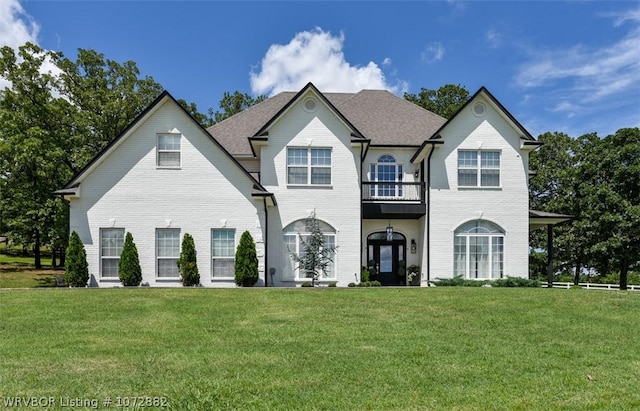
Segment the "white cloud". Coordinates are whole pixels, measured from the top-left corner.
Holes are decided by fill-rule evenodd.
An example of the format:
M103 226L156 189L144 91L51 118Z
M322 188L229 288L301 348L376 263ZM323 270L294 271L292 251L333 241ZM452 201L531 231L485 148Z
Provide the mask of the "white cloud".
M250 75L252 93L273 95L283 91L294 91L300 89L310 81L323 92L356 92L363 89L386 89L396 93L402 92L406 84L400 82L396 85L389 84L382 69L375 62L370 62L365 66L353 66L344 58L343 47L345 37L343 33L338 36L334 36L329 32L325 32L320 27L313 30L297 33L289 43L284 45L277 44L271 45L262 60L259 72L252 71ZM390 64L390 59L384 59L383 65Z
M24 10L18 0L0 0L0 47L8 46L16 49L27 41L35 43L39 32L39 25ZM0 76L0 90L10 86L11 83Z
M564 48L520 48L529 56L518 69L514 81L532 97L523 101L522 105L534 105L544 108L548 114L545 118L534 120L541 124L546 123L546 129L563 130L574 136L595 131L603 135L609 134L621 127L635 127L640 120L640 11L633 10L625 13L608 14L603 16L612 20L612 26L619 32L619 37L600 47L589 47L579 44Z
M16 50L21 46L27 42L37 44L40 27L38 23L26 12L18 0L0 0L0 47L8 46ZM56 76L62 71L47 57L43 62L39 72L44 73L48 73ZM1 77L0 78L0 90L11 86L11 82ZM56 90L54 92L55 97L59 95Z
M491 48L495 48L499 47L502 43L502 37L500 33L496 30L494 29L489 29L485 34L485 36L486 40Z
M427 45L422 53L422 57L423 61L430 63L437 61L441 61L445 53L445 49L443 44L439 42L433 42Z
M638 88L640 81L640 13L634 11L624 15L618 16L616 23L631 21L633 27L621 40L601 48L589 48L579 45L566 49L550 50L532 53L531 60L522 65L516 77L517 84L524 88L539 87L554 84L561 80L567 80L571 83L567 86L583 101L596 101L609 96L629 89Z
M34 43L37 41L39 30L39 25L35 22L31 16L26 13L18 0L2 0L0 3L0 47L9 46L15 49L28 41Z

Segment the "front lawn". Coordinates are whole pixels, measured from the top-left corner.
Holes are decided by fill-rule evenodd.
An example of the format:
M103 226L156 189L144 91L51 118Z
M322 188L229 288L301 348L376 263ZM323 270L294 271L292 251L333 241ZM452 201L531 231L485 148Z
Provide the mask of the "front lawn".
M98 400L101 409L106 399L132 402L131 397L165 398L169 409L380 410L593 409L640 409L640 360L638 346L640 339L640 293L544 289L461 288L441 287L426 289L90 289L0 290L0 402L0 408L15 397L51 397L56 408L65 410L64 399Z
M63 269L55 269L51 267L51 256L46 254L41 258L42 269L34 269L34 255L23 255L20 249L16 248L7 248L3 242L0 246L0 288L23 288L52 287L56 286L55 275L61 276L65 273Z

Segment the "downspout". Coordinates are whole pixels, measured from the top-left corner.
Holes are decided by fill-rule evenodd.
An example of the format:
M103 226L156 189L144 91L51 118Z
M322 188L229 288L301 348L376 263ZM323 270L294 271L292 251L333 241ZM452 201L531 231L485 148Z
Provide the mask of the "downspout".
M265 219L264 230L264 236L263 240L264 246L264 263L265 287L268 287L268 277L269 273L268 258L268 232L269 234L268 227L268 207L266 197L263 197L263 202Z
M362 208L363 210L362 195L362 184L364 176L363 175L363 167L364 161L366 154L363 149L364 144L361 144L361 155L360 178L360 198L361 196L360 205L360 240L361 244L360 251L360 268L367 264L363 264L363 256L364 248L363 235L362 237L363 231L363 215ZM361 272L356 273L356 278L360 278Z
M427 286L431 285L430 284L430 261L431 257L430 252L430 193L431 167L431 157L436 147L432 145L432 149L429 153L427 160L427 181L426 186L427 208L427 212L426 216L427 220L426 222L427 238L427 260L426 264ZM424 162L423 165L424 168Z

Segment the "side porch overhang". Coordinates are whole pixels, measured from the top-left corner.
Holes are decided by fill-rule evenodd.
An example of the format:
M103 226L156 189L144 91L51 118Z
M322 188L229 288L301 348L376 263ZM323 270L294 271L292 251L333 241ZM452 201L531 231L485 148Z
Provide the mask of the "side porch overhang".
M575 217L570 215L560 214L534 210L529 210L529 223L530 231L532 231L547 226L547 276L548 288L552 288L553 284L553 256L554 252L553 245L553 226L573 220Z

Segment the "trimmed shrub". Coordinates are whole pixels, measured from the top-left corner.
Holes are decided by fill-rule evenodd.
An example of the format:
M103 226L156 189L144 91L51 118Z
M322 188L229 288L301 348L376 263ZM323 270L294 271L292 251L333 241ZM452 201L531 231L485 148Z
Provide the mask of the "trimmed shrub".
M516 277L508 277L492 281L488 280L477 280L465 279L461 276L455 276L454 278L448 279L438 279L432 282L437 286L451 286L474 287L481 287L486 285L490 285L494 287L540 287L540 282L537 280L532 280Z
M332 282L328 284L328 287L335 288L333 287L337 287L337 283L336 282Z
M89 278L88 264L86 258L86 252L83 244L77 232L73 231L70 237L65 258L65 269L64 280L69 286L78 287L86 287Z
M366 269L366 267L362 267L361 274L361 279L360 277L361 282L366 282L370 281L370 274L369 270Z
M515 277L508 277L500 279L491 282L492 286L497 287L540 287L540 281L536 280L531 280L523 278Z
M124 286L139 286L142 280L142 275L137 248L133 240L133 235L127 231L124 243L118 266L119 278Z
M312 287L314 286L310 281L306 281L301 284L301 287Z
M356 287L356 283L352 282L350 282L349 284L348 282L348 287L351 288Z
M247 287L253 287L258 280L259 275L258 266L258 261L255 243L251 235L247 230L242 234L235 256L235 262L234 266L235 272L235 282L238 286Z
M182 242L180 256L178 262L177 262L180 273L183 286L198 286L200 283L200 278L197 263L197 255L193 238L190 234L185 233Z

